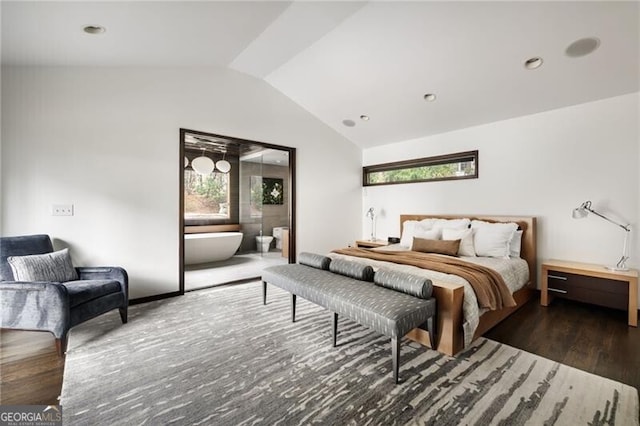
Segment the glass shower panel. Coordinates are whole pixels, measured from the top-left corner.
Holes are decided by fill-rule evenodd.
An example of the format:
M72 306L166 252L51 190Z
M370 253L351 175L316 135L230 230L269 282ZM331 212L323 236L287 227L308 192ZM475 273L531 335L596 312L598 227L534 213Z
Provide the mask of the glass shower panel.
M289 156L288 151L259 147L251 147L249 152L240 156L240 177L241 209L240 222L244 235L243 249L245 253L256 253L261 257L267 257L271 260L276 261L288 260L289 256L290 196Z
M270 243L264 234L263 229L263 202L262 189L263 167L263 157L261 153L257 152L251 152L247 154L240 156L240 213L239 222L244 235L241 250L242 253L256 253L262 257L266 249L268 252L267 243Z

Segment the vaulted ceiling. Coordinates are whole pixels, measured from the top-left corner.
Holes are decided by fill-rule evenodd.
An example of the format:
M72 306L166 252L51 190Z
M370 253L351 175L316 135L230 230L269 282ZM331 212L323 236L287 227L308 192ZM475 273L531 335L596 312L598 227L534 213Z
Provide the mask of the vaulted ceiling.
M428 2L300 2L207 2L92 2L1 2L2 65L226 67L261 78L357 145L366 148L639 91L640 6L639 2L518 2ZM589 55L576 57L565 54L568 45L582 38L597 38L599 47ZM105 33L93 36L82 31L87 24L105 26ZM542 66L532 70L524 68L526 59L542 57ZM425 102L424 94L435 94L435 101Z

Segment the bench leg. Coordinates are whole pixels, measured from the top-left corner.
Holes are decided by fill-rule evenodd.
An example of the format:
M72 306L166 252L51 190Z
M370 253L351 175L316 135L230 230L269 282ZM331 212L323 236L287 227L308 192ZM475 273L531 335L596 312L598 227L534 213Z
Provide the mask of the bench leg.
M296 296L297 295L293 294L291 296L291 310L292 322L295 322L296 306Z
M262 281L262 285L263 299L263 305L266 305L267 289L267 283L264 281Z
M427 330L428 330L431 349L436 350L437 346L435 338L436 338L435 321L435 316L431 316L427 321Z
M332 316L332 331L333 343L333 347L337 347L337 342L338 322L338 314L334 312Z
M399 382L399 366L400 344L400 336L395 338L391 338L392 360L392 365L394 381L397 385Z

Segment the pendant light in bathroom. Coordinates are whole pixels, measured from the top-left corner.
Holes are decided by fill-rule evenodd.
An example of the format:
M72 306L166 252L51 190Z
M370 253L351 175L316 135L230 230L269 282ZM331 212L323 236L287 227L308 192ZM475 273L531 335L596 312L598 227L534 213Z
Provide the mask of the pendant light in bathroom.
M227 173L229 172L231 168L231 164L225 159L226 153L225 151L223 154L223 159L216 162L215 165L218 170L223 173Z
M191 164L194 171L199 174L204 175L208 175L212 173L215 167L213 160L209 158L204 155L206 149L203 149L202 156L196 158L192 160Z

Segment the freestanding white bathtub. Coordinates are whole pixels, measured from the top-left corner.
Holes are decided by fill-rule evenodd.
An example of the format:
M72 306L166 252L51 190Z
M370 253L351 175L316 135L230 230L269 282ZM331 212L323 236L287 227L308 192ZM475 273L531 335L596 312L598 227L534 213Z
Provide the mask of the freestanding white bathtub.
M228 259L234 255L241 243L243 236L242 232L219 232L215 233L204 233L184 234L184 243L185 265L205 263L220 261Z

